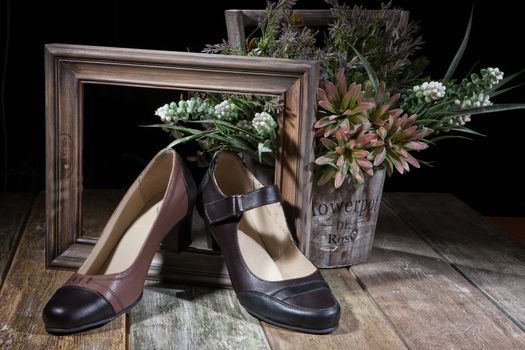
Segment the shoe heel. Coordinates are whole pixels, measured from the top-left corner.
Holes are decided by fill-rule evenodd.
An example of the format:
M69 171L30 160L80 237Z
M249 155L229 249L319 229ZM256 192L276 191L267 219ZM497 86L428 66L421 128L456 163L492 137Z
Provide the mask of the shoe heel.
M173 227L163 240L161 244L161 249L178 253L190 246L192 242L191 238L192 226L192 212L190 212Z
M202 197L199 195L197 198L195 206L197 210L197 212L204 222L206 238L207 240L207 248L213 251L221 251L220 247L214 237L209 224L208 225L207 220L205 214L204 205L202 201ZM201 192L203 187L204 187L209 179L207 173L201 183L201 187L198 192Z
M207 241L207 245L208 249L210 249L214 251L221 251L220 247L218 243L215 239L211 230L211 229L208 224L205 224L205 229Z

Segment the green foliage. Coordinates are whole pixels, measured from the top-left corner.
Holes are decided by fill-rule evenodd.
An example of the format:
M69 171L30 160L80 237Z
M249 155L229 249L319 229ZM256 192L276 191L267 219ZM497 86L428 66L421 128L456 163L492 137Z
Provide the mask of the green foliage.
M265 15L261 20L257 30L247 38L245 48L234 47L226 41L216 45L208 45L204 51L211 53L320 60L322 82L318 91L318 119L316 123L316 176L320 184L332 181L337 188L350 176L357 186L378 167L385 167L389 175L395 171L403 173L423 162L416 160L411 153L425 149L438 141L454 138L468 139L481 134L467 126L472 116L515 109L525 109L525 104L493 104L492 99L520 85L506 86L524 71L504 77L499 68L484 68L461 79L453 78L466 49L472 28L473 13L471 13L462 41L443 78L439 80L421 79L421 74L429 63L426 58L416 56L424 40L418 35L419 27L416 22L406 22L401 10L392 8L391 2L382 5L381 9L372 13L362 7L339 4L337 0L328 0L333 19L324 35L322 45L316 38L319 33L305 26L293 10L296 0L279 0L268 4ZM275 151L272 141L273 135L263 128L253 134L257 137L267 136L263 142L257 141L256 147L245 151L261 158ZM276 115L259 105L257 112L250 108L250 97L242 96L237 99L230 95L229 100L236 105L240 119L250 114L252 122L256 113L266 112ZM218 144L225 141L225 135L218 136L206 129L206 138ZM186 139L200 139L195 133L180 126L175 132L183 132ZM207 144L205 149L213 147Z
M444 77L443 80L443 84L447 84L454 74L456 69L460 62L463 56L465 50L467 46L472 26L473 14L473 9L472 9L467 27L461 44Z
M162 124L145 125L151 127L161 128L172 136L175 140L169 143L167 147L175 147L183 143L194 142L202 149L196 154L200 164L207 164L206 159L216 151L220 149L225 149L243 153L262 164L273 167L277 143L277 124L275 120L282 111L282 102L277 98L248 95L216 94L212 93L206 94L201 93L186 99L182 98L177 102L172 102L158 108L155 114L160 118Z
M417 34L419 27L415 22L409 22L404 25L402 11L391 8L391 3L383 4L380 10L371 15L369 11L360 6L349 7L336 1L327 1L331 6L331 10L334 20L329 24L322 43L316 41L317 31L304 25L301 17L294 13L293 8L297 1L293 0L280 0L276 2L268 2L264 17L259 21L258 29L247 38L245 51L225 41L215 45L208 45L202 52L241 55L319 60L321 65L321 77L328 80L333 80L341 69L345 69L345 73L353 82L364 83L367 79L367 73L358 56L352 49L352 46L360 51L377 73L379 80L384 81L395 91L410 85L421 73L428 63L424 57L414 57L423 42Z
M423 43L422 37L418 36L419 26L413 21L403 24L404 19L401 10L393 9L390 2L382 5L381 9L372 14L360 6L356 5L352 8L347 5L332 0L327 2L332 6L331 10L334 21L330 24L324 47L318 55L321 62L321 71L323 78L333 79L340 69L344 67L346 76L352 81L363 84L367 78L367 74L363 70L363 62L354 52L353 48L357 49L367 60L377 74L378 80L385 81L392 91L397 91L409 85L420 76L422 70L429 62L423 58L416 59L415 55Z
M400 107L410 113L418 115L417 124L434 129L434 135L451 132L480 135L464 125L469 123L474 115L505 111L513 109L525 109L525 104L493 104L491 98L510 90L506 89L501 90L499 85L511 81L503 79L503 73L496 68L480 69L480 74L474 73L458 82L451 79L446 86L446 92L443 97L433 100L425 99L421 92L421 88L425 83L403 91ZM446 139L441 137L430 139L434 141ZM446 138L453 138L453 134ZM513 77L518 76L514 73Z

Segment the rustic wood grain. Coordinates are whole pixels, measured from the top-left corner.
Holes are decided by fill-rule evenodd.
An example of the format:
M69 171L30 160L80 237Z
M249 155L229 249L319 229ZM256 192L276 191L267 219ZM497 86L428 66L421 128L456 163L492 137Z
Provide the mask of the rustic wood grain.
M366 349L406 349L405 345L378 308L358 284L354 275L347 269L322 270L323 276L332 289L342 307L342 313L339 327L334 333L327 335L314 335L284 330L262 322L266 334L272 349Z
M473 285L444 260L387 206L382 205L372 256L369 262L351 267L360 282L389 320L410 349L525 349L525 334L512 322ZM407 196L407 205L422 207ZM397 208L403 204L393 200L391 204ZM433 225L440 225L445 218L440 221L434 221ZM442 206L449 206L445 200Z
M126 336L125 331L125 317L123 316L101 328L75 335L59 337L50 335L45 331L41 317L41 310L51 296L69 276L70 272L49 270L45 268L44 246L45 242L45 221L44 196L40 195L36 200L23 233L10 269L0 293L0 349L14 349L18 350L27 349L98 349L102 350L113 349L124 349Z
M10 263L14 253L22 231L33 200L33 194L7 193L0 193L0 289L2 285Z
M366 261L371 251L378 217L386 170L381 168L361 186L356 188L351 178L344 182L341 187L336 189L331 182L322 186L315 185L312 192L313 204L313 213L311 229L305 251L305 255L319 268L330 267L340 267L353 265Z
M82 140L93 135L83 135L83 88L85 84L101 84L164 89L208 91L282 96L285 100L280 127L281 141L276 160L276 168L283 170L276 173L275 183L283 190L282 196L297 227L304 233L309 227L311 174L310 164L313 156L312 127L315 117L315 93L318 82L319 63L315 61L217 55L193 53L57 44L47 44L45 49L46 103L46 179L47 239L46 265L57 267L76 267L81 264L93 240L82 232L81 216L82 210L82 179L83 149ZM189 250L188 254L196 256L200 263L183 270L176 263L178 259L165 259L160 274L176 271L173 277L209 283L224 284L225 277L219 258L209 251Z
M168 285L149 281L142 300L130 314L130 349L269 349L269 345L259 322L242 309L237 300L233 291L229 289L216 289L175 285Z
M392 193L387 196L388 203L395 207L395 211L420 235L449 262L453 265L521 328L525 332L525 246L519 244L506 235L496 226L488 221L478 213L456 198L448 194L415 194Z

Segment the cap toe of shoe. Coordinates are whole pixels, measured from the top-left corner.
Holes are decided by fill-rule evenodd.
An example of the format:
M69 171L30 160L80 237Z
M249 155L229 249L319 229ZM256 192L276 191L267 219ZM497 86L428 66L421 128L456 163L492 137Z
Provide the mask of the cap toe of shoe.
M45 306L42 315L46 330L52 333L62 333L67 334L95 327L111 320L116 315L111 305L103 296L96 292L85 288L73 286L67 286L58 289Z

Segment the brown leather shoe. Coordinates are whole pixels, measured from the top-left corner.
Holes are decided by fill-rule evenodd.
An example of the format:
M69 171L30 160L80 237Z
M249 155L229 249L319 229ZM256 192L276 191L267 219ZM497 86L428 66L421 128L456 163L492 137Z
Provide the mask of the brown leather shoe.
M201 185L198 207L209 229L221 248L233 287L241 304L254 316L269 323L285 328L310 333L328 333L334 331L337 327L340 316L340 307L329 287L313 264L298 250L291 237L280 201L280 193L276 186L264 186L249 172L236 154L222 151L216 154Z
M80 269L59 288L43 309L43 319L47 331L51 333L61 335L74 333L97 327L109 322L132 308L141 298L145 279L153 257L164 237L171 231L171 249L177 250L184 248L190 244L188 227L180 227L191 222L191 215L197 191L193 180L179 156L172 150L165 150L157 154L127 192L107 223L97 243ZM178 235L183 228L186 235Z

